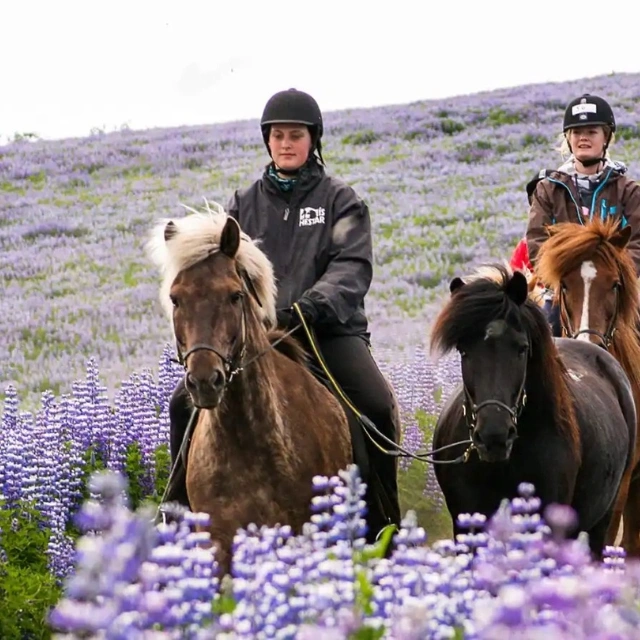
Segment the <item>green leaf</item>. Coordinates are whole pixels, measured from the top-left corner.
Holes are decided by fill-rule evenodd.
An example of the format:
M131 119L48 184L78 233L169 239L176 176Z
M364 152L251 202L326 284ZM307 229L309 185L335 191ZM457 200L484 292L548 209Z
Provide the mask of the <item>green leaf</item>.
M362 612L367 615L371 615L373 612L373 607L371 603L373 598L374 592L372 585L364 569L358 569L356 572L355 583L356 581L356 594L355 599L357 605Z
M354 632L353 632L348 636L350 640L378 640L384 637L385 630L384 627L377 627L363 626Z
M383 528L378 540L373 544L366 547L361 551L354 553L354 562L365 564L371 560L384 558L385 556L394 536L398 531L397 525L391 524Z
M221 595L213 601L212 605L212 609L213 613L217 615L230 614L235 610L237 604L233 596L229 595Z

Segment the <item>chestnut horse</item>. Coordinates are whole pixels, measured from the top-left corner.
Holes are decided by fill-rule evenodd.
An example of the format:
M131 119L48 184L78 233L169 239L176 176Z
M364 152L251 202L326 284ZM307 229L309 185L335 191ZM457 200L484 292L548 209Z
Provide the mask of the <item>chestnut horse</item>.
M223 574L229 573L232 561L232 541L237 530L252 523L261 526L289 525L296 534L310 518L314 475L333 476L353 462L351 432L344 409L333 393L310 372L306 353L297 340L276 329L276 286L272 265L264 253L240 228L236 221L221 209L160 222L155 228L148 246L151 257L162 270L161 303L172 321L177 346L185 366L185 382L193 404L200 409L189 450L186 475L187 496L193 511L211 514L209 530Z
M523 273L496 264L464 279L457 277L450 282L451 297L437 317L431 331L431 348L442 352L457 349L461 356L462 383L451 395L438 418L433 437L433 450L471 437L474 447L464 463L435 465L435 473L454 523L454 533L461 533L456 521L459 514L479 512L491 517L503 499L515 498L520 482L534 483L543 510L550 502L571 505L578 515L578 530L587 531L592 552L600 557L623 475L630 466L635 446L636 414L631 386L621 366L613 356L591 343L567 339L554 340L543 309L531 299L527 279ZM438 454L436 460L454 460L461 452L452 449Z
M573 223L558 224L548 229L550 237L543 244L537 257L536 276L554 290L554 304L560 305L560 317L564 336L593 342L607 349L621 364L631 382L640 423L640 337L638 333L640 293L634 264L626 248L631 235L631 227L620 228L618 222L612 219L604 221L596 218L584 225ZM640 449L640 438L636 437L636 446L632 465L624 476L607 540L607 544L614 544L623 514L623 530L622 543L629 556L640 556Z

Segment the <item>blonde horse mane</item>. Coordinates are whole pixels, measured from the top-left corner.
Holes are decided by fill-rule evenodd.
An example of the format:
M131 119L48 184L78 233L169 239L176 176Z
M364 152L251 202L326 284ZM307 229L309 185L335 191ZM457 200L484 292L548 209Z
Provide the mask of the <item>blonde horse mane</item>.
M485 279L496 283L501 284L503 280L503 275L497 265L481 265L472 273L460 278L466 283L482 279ZM532 271L525 267L519 270L525 275L528 285L528 298L538 306L544 307L544 296L545 288ZM515 272L507 260L503 260L501 264L510 277Z
M146 247L147 253L152 261L159 269L163 278L160 290L160 301L167 316L172 320L173 306L169 298L169 292L173 282L180 272L198 263L219 250L222 231L229 216L221 205L215 202L209 203L205 198L205 210L201 212L182 204L191 214L181 218L165 218L156 223L152 229ZM241 232L241 243L235 258L240 269L244 271L251 282L262 306L257 308L258 315L268 330L276 327L276 298L277 292L272 263L247 234ZM171 225L171 232L165 237L168 225Z

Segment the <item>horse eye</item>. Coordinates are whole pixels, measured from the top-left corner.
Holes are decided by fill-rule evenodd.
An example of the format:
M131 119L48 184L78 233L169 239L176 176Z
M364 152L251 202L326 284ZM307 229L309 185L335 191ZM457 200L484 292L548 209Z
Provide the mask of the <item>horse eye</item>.
M173 295L170 295L170 300L175 309L179 307L179 303L177 297Z
M235 304L239 302L244 296L244 293L241 291L237 291L231 294L231 302Z
M466 352L463 348L459 347L458 346L457 350L462 358L466 357L467 353Z
M615 281L612 288L614 290L620 290L621 288L621 284L619 281Z
M528 345L524 344L518 346L518 355L521 356L525 355L527 353L528 349Z

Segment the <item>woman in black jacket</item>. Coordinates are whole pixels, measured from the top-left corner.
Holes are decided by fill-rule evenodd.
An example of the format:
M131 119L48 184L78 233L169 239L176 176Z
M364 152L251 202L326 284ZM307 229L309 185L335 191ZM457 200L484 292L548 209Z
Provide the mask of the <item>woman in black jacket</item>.
M292 307L297 303L307 323L313 328L328 369L356 408L370 419L384 435L395 441L394 396L371 355L369 330L364 301L371 283L373 267L371 222L367 205L348 184L326 174L322 154L323 118L317 102L308 93L292 89L275 93L266 104L261 121L262 136L271 159L261 178L247 188L234 192L227 212L238 221L242 230L256 240L273 265L278 285L278 326L283 329L293 329L300 322ZM355 459L371 489L367 491L368 540L373 540L385 524L400 524L397 482L396 459L381 452L362 431L362 427L351 411L345 407L353 435ZM176 459L191 410L182 382L174 392L170 405L172 462ZM168 499L187 504L183 472L169 491ZM320 379L324 377L315 357L312 366ZM306 336L301 329L294 334L304 343ZM390 446L378 438L385 450Z

